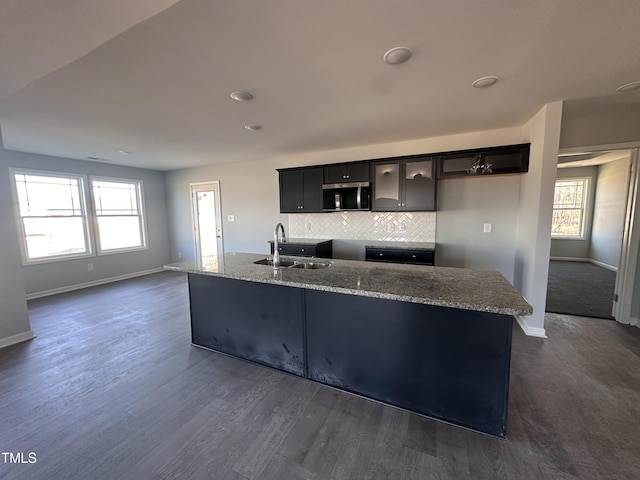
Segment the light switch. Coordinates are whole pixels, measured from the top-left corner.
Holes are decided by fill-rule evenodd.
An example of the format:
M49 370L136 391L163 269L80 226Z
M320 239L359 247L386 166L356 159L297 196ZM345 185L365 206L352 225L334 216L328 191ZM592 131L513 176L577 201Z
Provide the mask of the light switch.
M228 218L228 222L235 222L235 216L233 215L228 215L227 220Z
M484 226L484 233L491 233L492 231L492 224L490 223L485 223Z

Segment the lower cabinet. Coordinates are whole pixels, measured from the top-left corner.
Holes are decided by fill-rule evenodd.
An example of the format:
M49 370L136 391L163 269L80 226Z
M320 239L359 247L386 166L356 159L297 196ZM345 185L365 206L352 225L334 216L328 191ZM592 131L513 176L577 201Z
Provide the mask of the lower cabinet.
M304 328L303 289L196 274L189 274L189 288L191 315L192 344L201 346L265 365L301 376L305 376L303 337Z
M383 247L365 247L365 260L392 263L400 263L426 265L434 266L435 258L435 251L431 249L402 249L393 247L389 248Z
M505 315L255 282L198 274L189 274L192 338L194 344L300 376L418 413L495 436L504 437L506 433L513 317Z
M282 255L307 257L328 258L332 258L333 251L332 250L332 239L325 242L315 243L283 243L279 244L279 253ZM273 241L269 241L270 245L270 252L272 256L274 252L274 246Z

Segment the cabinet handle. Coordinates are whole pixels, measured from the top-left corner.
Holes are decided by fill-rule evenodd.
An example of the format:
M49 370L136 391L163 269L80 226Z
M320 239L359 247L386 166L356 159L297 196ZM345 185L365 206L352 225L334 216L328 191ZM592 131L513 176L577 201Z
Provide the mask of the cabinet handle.
M416 258L416 255L412 255L412 258Z
M303 252L306 250L303 248L300 250Z
M401 203L398 203L399 208L401 205Z
M380 253L379 256L382 257L383 255L383 253Z

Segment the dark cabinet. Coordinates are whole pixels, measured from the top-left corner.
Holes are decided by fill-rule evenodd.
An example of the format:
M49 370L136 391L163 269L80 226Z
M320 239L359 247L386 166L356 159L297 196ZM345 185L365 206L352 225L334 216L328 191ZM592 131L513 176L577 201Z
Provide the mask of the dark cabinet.
M279 170L280 202L280 213L311 213L322 212L322 192L323 168L303 168L299 169Z
M358 182L366 182L370 181L370 164L367 162L361 162L359 163L341 164L324 167L324 183L327 184L347 183Z
M306 243L302 242L288 243L279 243L279 252L281 255L292 256L326 258L332 258L332 240L327 240L316 243ZM273 241L269 241L270 245L270 252L273 256L274 250Z
M439 165L438 174L440 178L449 177L472 176L480 176L496 174L521 173L528 171L529 159L529 144L500 147L451 153L441 155L438 161Z
M436 210L435 160L431 157L417 157L412 159L394 160L372 163L373 188L372 211L432 211Z
M388 247L367 247L365 249L365 261L374 261L390 263L400 263L424 265L434 266L435 251L431 249L419 249Z

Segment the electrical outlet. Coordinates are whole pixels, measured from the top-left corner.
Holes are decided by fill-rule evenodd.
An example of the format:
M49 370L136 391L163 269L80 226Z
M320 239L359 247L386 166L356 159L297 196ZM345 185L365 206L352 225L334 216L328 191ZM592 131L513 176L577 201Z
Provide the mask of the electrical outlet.
M229 215L227 216L228 222L235 222L235 216L233 215Z
M305 230L306 232L310 232L312 230L312 226L311 222L306 222L305 226Z
M94 265L91 263L89 263L88 266L88 271L93 271L94 269Z
M182 252L178 252L178 259L182 259Z
M491 233L492 231L492 224L490 223L485 223L483 232L486 233Z

